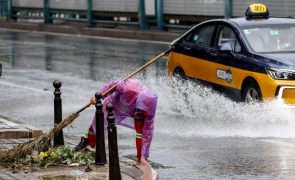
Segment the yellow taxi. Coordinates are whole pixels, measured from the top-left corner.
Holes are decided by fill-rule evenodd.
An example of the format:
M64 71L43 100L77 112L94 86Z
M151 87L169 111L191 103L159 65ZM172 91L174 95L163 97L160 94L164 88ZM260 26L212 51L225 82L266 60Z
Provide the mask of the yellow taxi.
M279 18L269 17L269 12L266 6L262 4L253 4L248 7L245 17L228 19L217 19L206 21L197 25L189 30L179 38L172 42L167 64L167 71L170 76L179 76L183 78L196 79L209 84L236 99L243 101L258 101L272 99L276 97L280 99L289 106L295 106L295 19L287 18Z

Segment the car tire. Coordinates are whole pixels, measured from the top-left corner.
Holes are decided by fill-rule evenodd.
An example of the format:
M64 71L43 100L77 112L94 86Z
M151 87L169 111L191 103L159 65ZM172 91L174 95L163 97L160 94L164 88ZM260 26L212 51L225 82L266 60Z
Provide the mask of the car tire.
M262 96L261 91L258 85L255 81L252 81L248 82L245 86L245 87L242 92L243 92L242 95L242 101L245 102L261 102L262 100Z
M184 71L182 70L184 69L178 68L176 69L175 69L173 73L173 77L174 77L180 80L186 80L186 76Z

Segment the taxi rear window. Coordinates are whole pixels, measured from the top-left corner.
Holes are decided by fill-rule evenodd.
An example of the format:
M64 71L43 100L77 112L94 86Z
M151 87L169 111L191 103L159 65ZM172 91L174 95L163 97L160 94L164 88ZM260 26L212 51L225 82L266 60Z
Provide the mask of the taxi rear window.
M287 52L295 52L295 24L280 24L276 25L268 25L248 27L243 28L243 32L246 38L246 39L253 50L253 51L261 53L266 53Z

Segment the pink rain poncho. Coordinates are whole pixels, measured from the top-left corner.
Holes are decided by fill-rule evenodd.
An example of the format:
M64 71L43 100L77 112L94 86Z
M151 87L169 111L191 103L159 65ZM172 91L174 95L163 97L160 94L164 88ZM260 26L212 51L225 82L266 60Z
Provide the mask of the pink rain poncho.
M142 132L142 149L141 154L145 157L149 157L149 151L153 135L154 123L154 119L156 111L157 101L157 96L149 90L137 80L133 79L125 80L126 81L114 80L103 87L99 92L102 93L104 92L114 85L118 83L114 91L106 95L103 104L104 119L105 125L105 131L107 126L107 113L106 106L110 103L113 105L115 118L116 118L116 124L119 125L134 129L134 118L139 118L143 119L144 121ZM141 114L138 116L138 114L135 114L136 109L144 110L145 115ZM92 127L95 133L96 131L96 122L94 117L92 124Z

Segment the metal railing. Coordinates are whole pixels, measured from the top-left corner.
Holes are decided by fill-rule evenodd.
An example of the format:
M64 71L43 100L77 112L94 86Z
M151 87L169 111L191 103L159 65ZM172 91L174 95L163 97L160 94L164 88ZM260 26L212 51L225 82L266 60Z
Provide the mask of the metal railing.
M104 24L102 23L115 24L134 25L138 26L142 29L147 29L147 24L145 12L145 0L99 0L101 1L93 0L65 0L61 1L57 0L1 0L2 4L0 4L3 12L7 12L7 20L28 19L38 19L42 22L47 23L52 23L55 21L76 21L87 22L87 25L91 27L97 24ZM125 6L124 3L128 3Z
M0 0L0 17L5 18L6 18L7 14L7 0Z
M295 13L292 8L295 6L295 1L284 0L280 1L246 0L242 1L238 0L221 0L219 1L205 0L194 1L182 0L100 0L0 0L0 17L7 16L7 20L22 18L39 19L47 23L52 23L59 20L66 21L77 21L86 22L89 27L100 24L131 25L139 26L141 29L146 30L151 26L156 25L158 30L163 30L170 27L179 28L189 28L193 25L205 20L215 18L244 16L245 11L251 3L264 3L269 7L271 16L288 17L294 17Z

